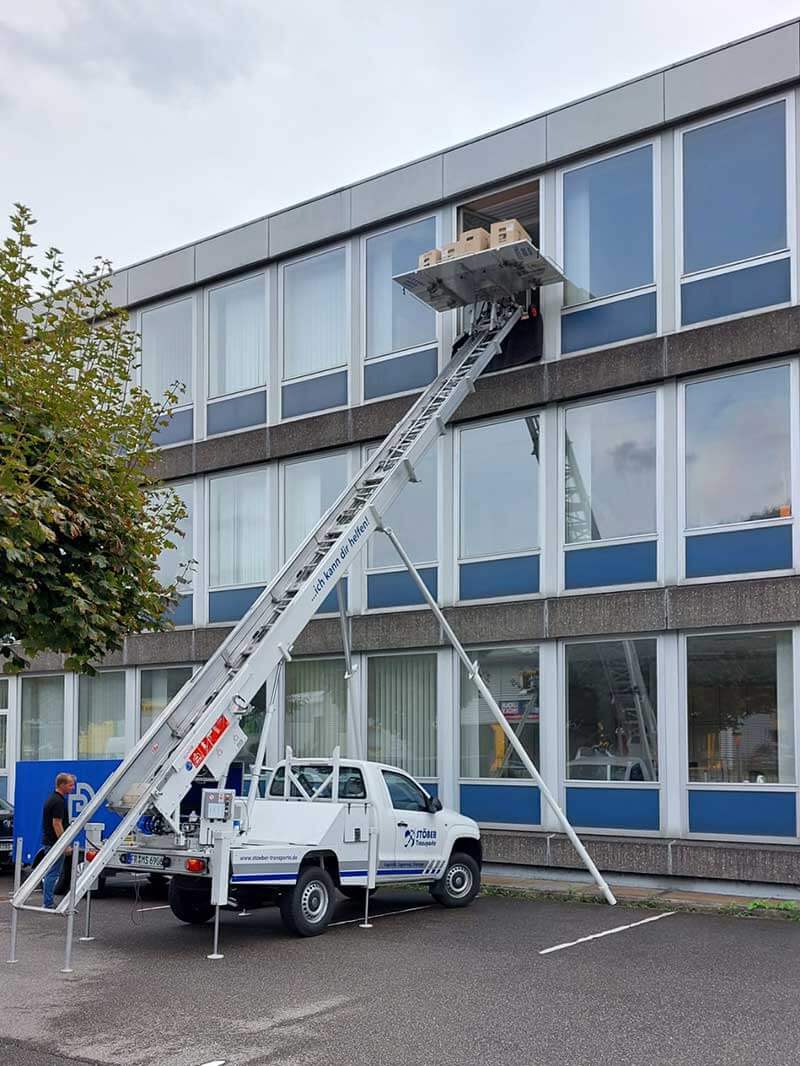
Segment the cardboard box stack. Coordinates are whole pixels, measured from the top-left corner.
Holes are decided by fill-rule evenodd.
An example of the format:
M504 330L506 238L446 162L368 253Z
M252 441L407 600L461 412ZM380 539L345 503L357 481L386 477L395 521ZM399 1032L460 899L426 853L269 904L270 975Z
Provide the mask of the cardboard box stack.
M507 244L523 240L530 240L529 235L519 221L515 219L494 222L491 226L491 233L490 244L491 248L497 248Z
M464 231L458 240L445 245L442 249L434 249L419 256L418 269L422 270L435 265L492 248L498 248L514 242L530 239L528 233L518 220L510 219L491 224L491 233L481 227Z

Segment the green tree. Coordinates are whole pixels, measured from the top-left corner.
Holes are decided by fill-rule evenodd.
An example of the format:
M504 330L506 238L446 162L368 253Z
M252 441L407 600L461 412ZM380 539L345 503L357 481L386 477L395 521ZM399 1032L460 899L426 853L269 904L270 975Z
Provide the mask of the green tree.
M31 233L35 222L28 208L15 204L10 233L0 247L0 649L7 673L21 669L40 651L64 653L67 668L92 673L92 663L121 647L125 634L170 628L166 615L176 599L179 581L165 587L159 580L159 555L177 544L179 522L185 513L181 500L156 479L153 432L168 421L179 394L177 385L157 401L131 383L139 360L138 338L128 327L127 314L110 304L110 263L100 259L92 270L67 277L59 250L51 248L38 257Z

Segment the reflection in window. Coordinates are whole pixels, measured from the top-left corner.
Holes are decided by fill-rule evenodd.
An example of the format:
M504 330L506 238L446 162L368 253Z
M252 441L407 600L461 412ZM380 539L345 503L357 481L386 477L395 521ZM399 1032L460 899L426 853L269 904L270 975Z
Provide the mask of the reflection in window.
M250 278L212 290L209 295L210 336L209 343L209 395L215 397L266 385L265 279L259 276Z
M789 367L777 367L732 375L687 385L685 392L686 482L687 528L694 528L787 517L791 514L789 400Z
M174 548L165 548L161 553L158 560L158 571L159 581L167 587L180 579L178 591L183 593L192 589L193 573L191 566L194 556L193 533L193 517L194 485L188 482L170 487L180 498L186 509L186 515L178 524L178 531L169 539ZM158 497L158 489L153 496Z
M686 132L683 139L683 210L684 274L743 260L786 248L786 144L785 103L780 101Z
M567 777L571 780L604 781L609 782L654 781L658 779L656 639L645 639L573 644L566 647L567 699Z
M333 768L331 763L321 763L312 765L292 766L292 772L307 796L311 796L319 789L319 798L329 798L331 793L331 782L325 783ZM366 788L361 771L354 767L340 766L339 773L338 798L344 800L366 799ZM286 775L284 766L280 766L275 772L269 787L269 795L275 797L285 796ZM294 798L300 798L302 794L296 783L292 781L290 787L290 795Z
M265 470L254 471L214 478L210 482L210 587L264 583L268 576L267 496Z
M462 430L460 437L461 460L460 475L460 513L461 558L474 558L523 552L539 546L539 416L518 419Z
M794 755L792 639L790 632L762 633L693 636L687 639L687 676L689 755L689 780L697 782L794 783Z
M338 497L346 486L348 470L348 460L345 454L340 453L288 463L284 471L285 556L287 560L313 530L322 516Z
M368 662L368 758L400 767L416 777L436 777L436 668L437 658L435 654L372 656Z
M647 146L567 172L564 177L564 232L566 285L565 302L570 305L652 284L654 280L652 147Z
M565 494L565 535L567 543L595 541L652 533L656 532L656 396L654 392L569 409L566 414Z
M155 669L142 669L140 675L140 735L144 734L153 722L162 712L192 675L192 667L171 667Z
M345 249L341 248L325 252L286 266L283 273L284 353L284 379L290 379L342 366L347 362L349 351L346 257Z
M179 404L190 403L192 398L193 314L193 303L191 299L185 299L142 312L141 317L141 372L142 386L157 401L161 399L166 391L177 382L185 386L178 399Z
M62 758L64 754L64 675L39 677L22 677L21 733L21 760L42 760Z
M424 792L412 781L404 775L395 772L383 770L383 775L390 797L393 809L397 810L423 812L427 810L427 798Z
M392 280L392 276L417 269L419 255L436 247L436 227L434 219L426 219L371 238L367 242L367 357L378 356L435 341L436 335L435 312L408 294Z
M339 658L310 660L295 659L285 665L285 743L291 746L295 755L301 758L330 755L338 745L344 753L347 749L347 684L345 680L345 660Z
M123 757L125 752L125 671L101 672L94 677L80 676L79 684L78 759L114 759Z
M8 765L7 758L7 713L0 713L0 771L6 770Z
M239 718L239 725L248 738L237 759L243 763L246 775L250 772L253 763L255 762L266 712L266 684L261 686L250 702L250 709ZM272 678L269 683L273 685Z
M481 676L497 702L504 716L534 763L539 764L539 671L538 650L537 646L516 646L490 649L470 653L470 658L478 662ZM461 776L467 778L516 778L529 776L488 707L462 664L460 684L461 728Z
M408 482L398 497L385 512L384 519L387 526L391 527L413 562L419 564L436 562L437 556L437 496L436 451L434 446L416 466L417 482ZM374 568L403 566L393 546L385 536L377 535L370 539L368 549L368 567Z

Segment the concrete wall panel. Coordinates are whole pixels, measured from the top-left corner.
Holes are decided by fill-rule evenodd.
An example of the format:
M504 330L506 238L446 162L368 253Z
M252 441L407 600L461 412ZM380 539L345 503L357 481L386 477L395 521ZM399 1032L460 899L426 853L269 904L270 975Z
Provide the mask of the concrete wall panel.
M269 217L269 247L271 256L277 256L332 237L347 231L351 225L351 189L345 189Z
M670 120L783 83L800 75L800 27L794 23L728 47L665 71L665 119Z
M443 194L442 171L442 156L435 156L361 183L352 188L352 206L351 223L353 227L359 227L400 213L414 210L441 200Z
M444 154L444 195L448 196L502 179L514 174L541 166L546 160L546 148L545 143L546 123L544 118L538 118L454 149Z
M262 219L199 243L196 247L196 279L200 281L260 262L266 259L268 254L268 230L267 219Z
M656 74L551 113L547 117L547 158L551 161L624 137L632 135L662 122L664 117L663 96L663 74Z
M195 251L193 246L179 250L130 268L128 295L129 302L133 304L164 295L170 292L193 285L195 281L194 265L195 261Z

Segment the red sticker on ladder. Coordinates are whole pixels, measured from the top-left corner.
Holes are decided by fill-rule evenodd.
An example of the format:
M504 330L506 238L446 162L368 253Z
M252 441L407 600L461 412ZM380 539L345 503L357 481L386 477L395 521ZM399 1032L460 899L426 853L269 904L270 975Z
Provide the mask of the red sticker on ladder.
M201 766L204 761L211 752L218 741L229 727L230 721L228 717L223 713L218 718L207 735L199 742L188 758L194 768Z

